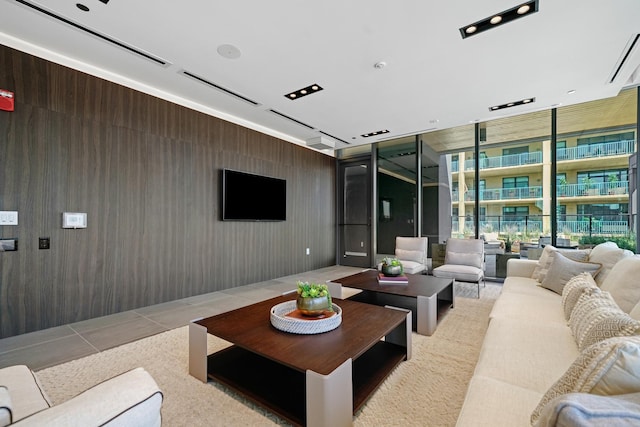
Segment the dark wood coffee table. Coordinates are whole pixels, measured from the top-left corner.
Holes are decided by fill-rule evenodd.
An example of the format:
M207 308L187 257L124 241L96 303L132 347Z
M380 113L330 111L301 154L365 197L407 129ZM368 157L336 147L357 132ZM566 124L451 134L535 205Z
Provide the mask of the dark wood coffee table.
M345 287L359 289L363 291L353 296L348 299L379 305L400 307L412 310L414 321L413 330L422 335L431 335L436 331L438 317L445 311L455 306L455 299L452 279L439 278L432 276L417 274L406 274L409 284L395 284L387 285L378 283L378 270L370 269L359 273L332 281ZM337 293L332 290L332 295Z
M338 328L322 334L308 335L291 334L275 329L270 322L270 309L277 304L294 299L296 294L279 297L204 319L191 321L189 328L189 373L204 382L210 379L223 383L296 425L323 426L351 425L353 415L399 363L411 358L411 312L404 310L387 308L346 300L333 300L342 310L342 323ZM207 333L231 342L231 346L207 356Z

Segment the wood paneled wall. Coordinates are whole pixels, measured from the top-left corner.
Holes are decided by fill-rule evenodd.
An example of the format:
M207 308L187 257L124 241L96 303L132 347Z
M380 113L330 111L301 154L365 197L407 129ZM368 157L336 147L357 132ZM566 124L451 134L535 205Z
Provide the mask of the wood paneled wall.
M0 210L18 210L19 226L0 226L2 238L19 238L18 252L0 252L0 338L136 308L332 265L335 259L335 159L275 138L67 68L0 45L0 88L16 92L16 111L0 113ZM220 169L228 168L287 179L287 222L222 222L220 218ZM66 211L88 213L88 229L77 230L61 229L61 213ZM51 237L51 250L38 250L38 237Z

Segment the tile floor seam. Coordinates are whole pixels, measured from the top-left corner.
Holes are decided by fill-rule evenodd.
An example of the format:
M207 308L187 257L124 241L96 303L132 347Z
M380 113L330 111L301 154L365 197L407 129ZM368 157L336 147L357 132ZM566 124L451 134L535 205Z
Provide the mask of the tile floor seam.
M74 329L69 324L69 328L70 328L85 342L98 353L101 352L101 351L92 344L80 333Z
M0 351L0 355L7 354L16 351L28 349L32 347L52 342L57 341L61 339L67 338L77 334L78 333L69 326L71 325L63 325L71 329L72 333L62 336L50 339L46 339L35 343L22 346L6 351Z

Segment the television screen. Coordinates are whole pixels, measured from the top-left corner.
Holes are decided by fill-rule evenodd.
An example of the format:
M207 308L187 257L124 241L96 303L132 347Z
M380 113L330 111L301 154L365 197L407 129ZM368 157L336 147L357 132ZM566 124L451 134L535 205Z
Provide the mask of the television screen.
M222 169L222 220L249 221L286 221L286 180L226 169Z

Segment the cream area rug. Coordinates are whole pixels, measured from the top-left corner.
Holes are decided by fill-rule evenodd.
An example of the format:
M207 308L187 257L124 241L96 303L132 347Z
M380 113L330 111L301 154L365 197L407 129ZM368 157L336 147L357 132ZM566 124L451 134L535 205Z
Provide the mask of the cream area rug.
M499 286L488 284L481 292L481 299L457 297L455 308L448 311L431 337L413 334L413 357L396 368L353 419L355 426L454 426L478 357L480 348L488 323L488 315L500 290ZM164 426L259 426L286 425L286 422L246 400L225 387L212 382L205 384L188 375L188 327L182 327L96 354L36 372L44 388L54 403L58 404L102 381L125 371L142 366L154 377L164 395L162 412ZM228 342L209 336L208 348L211 353L227 346Z

